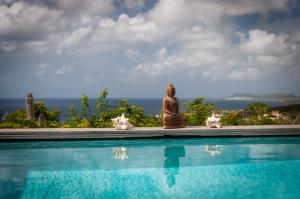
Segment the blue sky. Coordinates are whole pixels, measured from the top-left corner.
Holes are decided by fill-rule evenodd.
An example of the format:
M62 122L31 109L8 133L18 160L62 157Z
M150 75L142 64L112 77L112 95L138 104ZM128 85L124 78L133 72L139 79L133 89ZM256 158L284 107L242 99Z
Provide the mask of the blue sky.
M91 97L97 96L102 88L109 88L110 97L163 97L166 84L171 82L176 86L178 97L216 97L229 96L234 93L248 92L256 94L277 93L293 93L300 96L300 3L296 0L128 0L47 0L43 1L27 0L20 1L8 0L0 0L0 98L23 97L31 90L36 97L78 97L85 93Z

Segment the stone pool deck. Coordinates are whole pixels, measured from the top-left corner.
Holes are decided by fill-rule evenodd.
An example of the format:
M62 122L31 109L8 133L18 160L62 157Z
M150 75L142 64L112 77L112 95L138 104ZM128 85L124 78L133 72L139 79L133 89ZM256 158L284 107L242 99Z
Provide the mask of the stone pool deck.
M190 127L175 129L164 129L161 127L138 127L131 130L116 130L112 128L44 128L22 129L0 129L0 141L15 141L38 140L67 140L90 139L127 139L136 138L134 139L143 138L163 138L186 137L248 137L271 136L300 136L300 125L266 125L262 126L228 126L218 129L203 127Z

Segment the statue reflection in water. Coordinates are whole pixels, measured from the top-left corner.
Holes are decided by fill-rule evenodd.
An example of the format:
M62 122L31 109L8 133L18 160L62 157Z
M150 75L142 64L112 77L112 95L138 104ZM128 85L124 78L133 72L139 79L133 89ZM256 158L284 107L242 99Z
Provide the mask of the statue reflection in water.
M164 151L165 160L164 163L164 168L165 168L164 172L166 176L166 181L168 185L169 188L173 187L176 183L176 176L179 172L179 158L181 157L185 157L185 149L183 146L179 146L177 147L166 147Z

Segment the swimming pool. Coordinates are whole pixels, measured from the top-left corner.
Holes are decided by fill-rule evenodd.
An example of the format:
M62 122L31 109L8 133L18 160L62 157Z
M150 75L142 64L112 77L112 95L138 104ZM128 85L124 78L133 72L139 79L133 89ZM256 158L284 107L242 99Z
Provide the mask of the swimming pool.
M52 198L82 198L86 199L99 198L225 198L300 198L300 137L271 137L267 138L217 138L205 139L201 138L179 139L130 140L90 141L31 142L0 142L0 198Z

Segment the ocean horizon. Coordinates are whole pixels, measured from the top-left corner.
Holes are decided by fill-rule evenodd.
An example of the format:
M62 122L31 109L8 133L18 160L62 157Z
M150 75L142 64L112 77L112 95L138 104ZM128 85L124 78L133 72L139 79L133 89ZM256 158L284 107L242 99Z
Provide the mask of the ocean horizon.
M54 109L60 109L61 113L61 118L59 119L63 122L68 118L69 106L73 103L78 111L80 108L80 98L34 98L34 101L43 101L48 109L50 111ZM161 111L162 107L162 98L127 98L130 105L136 105L144 108L144 113L147 115L159 115ZM217 107L223 110L238 110L246 108L252 101L250 100L237 100L215 99L206 99L203 103L212 103ZM0 98L0 110L6 112L10 113L21 109L25 110L26 98ZM180 102L180 112L185 110L184 104L194 98L179 98ZM281 106L284 105L283 103L271 101L263 101L271 107ZM91 111L95 109L96 98L89 98L89 103L91 107ZM108 102L114 102L123 98L108 98Z

